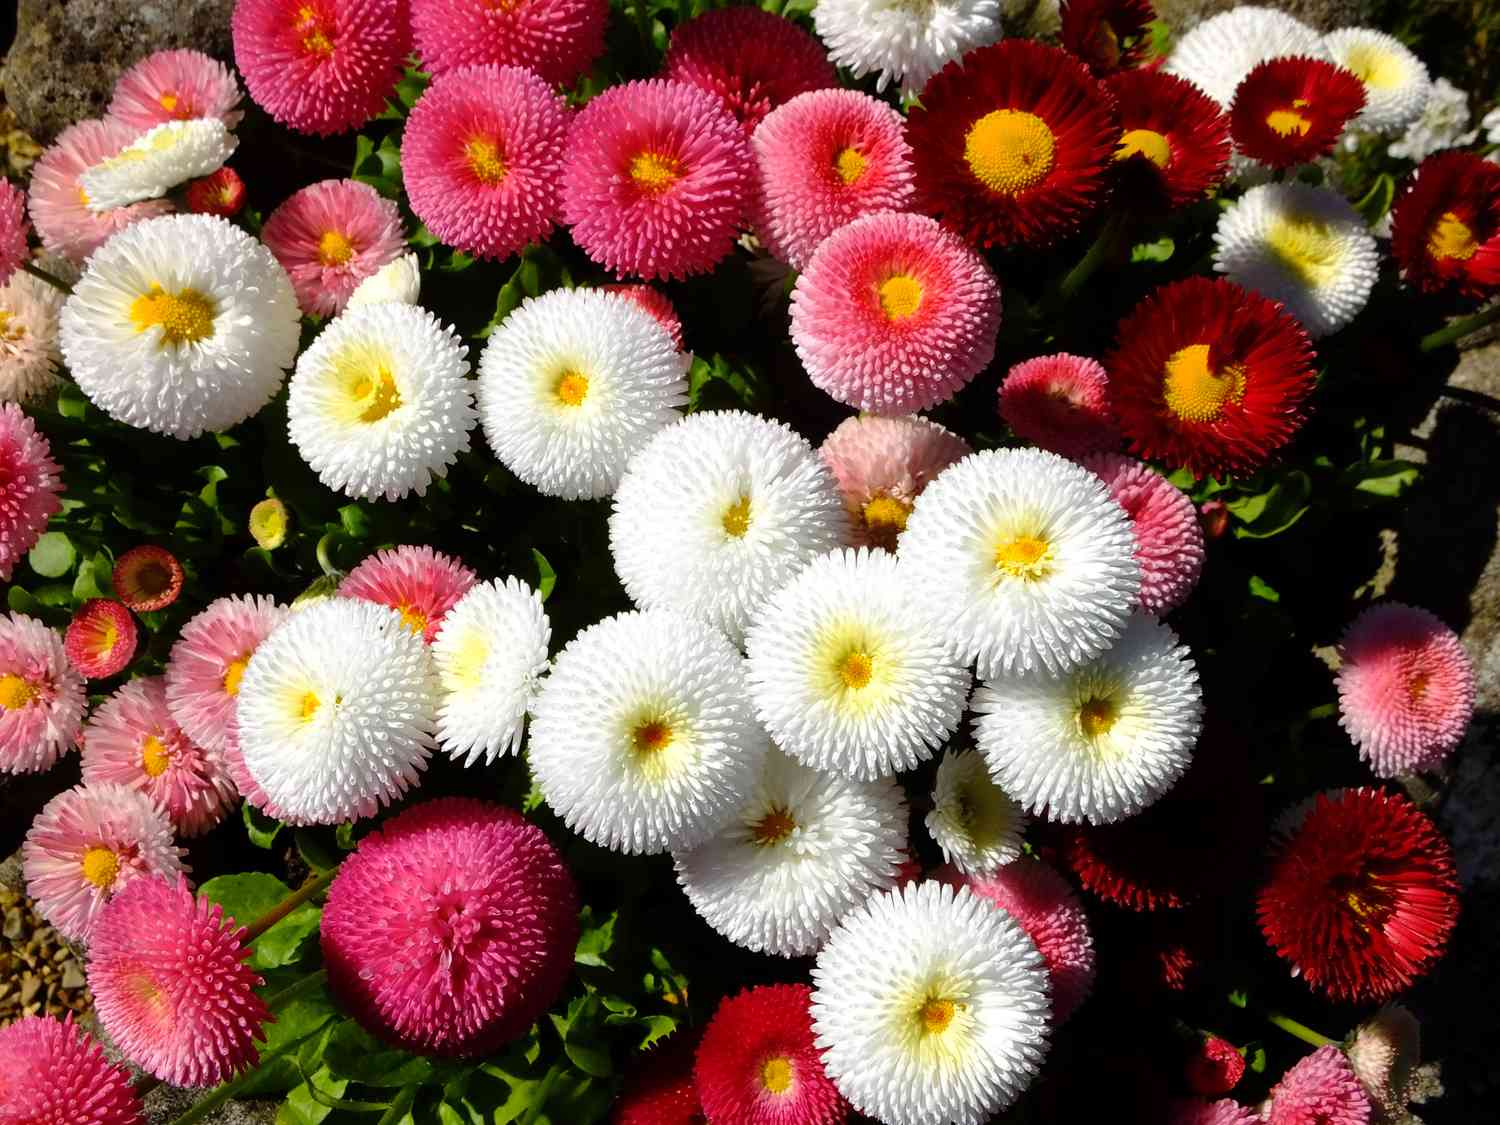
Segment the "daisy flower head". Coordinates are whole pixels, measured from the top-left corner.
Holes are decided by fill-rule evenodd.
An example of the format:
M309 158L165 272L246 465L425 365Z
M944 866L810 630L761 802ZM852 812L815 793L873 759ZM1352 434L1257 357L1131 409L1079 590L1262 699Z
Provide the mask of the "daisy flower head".
M1420 118L1428 100L1431 84L1427 67L1407 46L1393 36L1372 28L1343 28L1325 35L1323 41L1332 61L1355 75L1364 86L1365 105L1352 124L1355 129L1393 136L1401 133Z
M531 769L546 801L570 828L594 844L629 854L655 854L671 849L691 849L711 837L748 798L769 745L753 714L741 656L717 629L668 610L616 614L582 631L561 651L532 708L529 748Z
M932 76L973 49L997 42L1002 34L1000 0L937 0L923 4L892 4L876 0L824 0L813 9L814 28L826 46L831 62L848 69L856 80L872 73L877 75L877 91L883 91L893 82L899 82L905 94L919 94Z
M26 194L5 178L0 184L0 285L5 284L29 257L27 242L29 231L26 215Z
M242 95L232 71L222 63L199 51L187 49L156 51L132 65L116 81L107 111L109 117L143 133L162 123L200 118L217 118L229 129L236 128L244 114L236 108Z
M237 140L217 117L208 117L158 124L111 156L80 173L79 186L88 199L87 208L98 213L167 194L169 190L190 179L212 173L224 164L237 147Z
M413 805L362 840L342 866L329 891L320 933L331 991L360 1024L390 1044L422 1054L467 1057L489 1054L525 1031L553 1003L571 974L578 933L576 888L563 859L540 829L513 810L470 798L448 797Z
M1400 1004L1387 1004L1351 1032L1345 1048L1349 1064L1376 1109L1373 1120L1378 1123L1388 1120L1400 1121L1420 1085L1421 1027L1416 1017Z
M791 756L815 769L867 781L913 768L937 752L957 728L972 683L969 674L929 625L910 589L912 581L893 554L879 549L863 548L830 552L815 559L758 609L746 637L749 686L760 719L775 742Z
M145 1125L143 1109L126 1068L110 1063L101 1046L78 1027L71 1012L63 1020L43 1015L24 1016L0 1030L0 1072L6 1076L5 1086L0 1087L0 1121L10 1125Z
M1337 1045L1324 1045L1306 1056L1288 1071L1273 1089L1265 1114L1266 1125L1367 1125L1372 1119L1373 1106L1343 1052Z
M349 179L327 179L305 186L279 205L266 220L261 234L265 244L290 277L302 310L310 315L331 316L343 310L356 287L405 251L405 238L397 205L363 183Z
M967 890L928 881L876 895L845 917L819 954L813 971L812 1024L825 1068L842 1094L861 1112L894 1125L979 1125L1012 1103L1037 1075L1047 1048L1050 992L1047 971L1035 944L1014 919Z
M0 580L10 581L15 566L31 549L45 531L51 516L60 510L63 487L60 466L52 459L50 443L36 428L31 418L15 402L0 403Z
M1043 669L1056 676L1098 657L1122 635L1139 592L1140 576L1128 518L1095 475L1051 452L1028 449L979 452L941 473L918 498L898 546L906 581L924 602L927 614L961 661L977 660L980 677Z
M440 553L425 545L404 545L369 555L339 583L337 597L359 599L399 610L405 626L429 644L435 640L446 615L478 581L478 575L459 560Z
M818 246L791 293L791 336L798 355L812 382L837 400L863 411L895 416L930 407L950 398L991 362L1001 317L1001 289L982 258L956 235L925 215L886 212L862 217L838 229Z
M467 348L454 331L421 307L392 302L359 307L331 321L298 359L288 394L288 427L291 440L325 486L356 498L397 500L413 492L422 497L434 478L443 478L460 453L469 449L469 433L477 418L468 376Z
M979 247L1047 244L1073 231L1107 195L1111 157L1121 137L1110 94L1075 57L1060 49L1021 39L1009 39L971 53L935 76L908 115L907 135L914 152L919 202L926 211Z
M423 67L437 77L474 64L522 67L533 70L549 87L569 86L587 70L603 51L608 10L607 0L517 0L511 3L496 3L491 0L411 0L411 26Z
M695 413L664 429L632 459L614 495L610 526L610 547L616 571L627 593L642 609L670 608L712 624L739 644L757 608L814 557L843 544L849 526L834 478L806 441L784 424L738 411Z
M671 301L658 289L650 285L631 283L611 283L600 287L603 291L617 294L631 301L647 313L669 332L676 350L683 350L683 325Z
M1222 1099L1212 1102L1202 1098L1183 1098L1172 1101L1166 1125L1262 1125L1262 1118L1253 1110L1242 1106L1231 1099Z
M549 235L561 212L559 181L571 114L565 102L543 78L521 65L470 66L440 74L421 96L408 117L402 148L403 181L414 213L445 243L482 259L502 259ZM522 8L546 7L547 0L529 0Z
M1268 60L1291 56L1328 60L1329 54L1320 33L1285 12L1269 7L1241 5L1203 21L1175 40L1162 70L1191 82L1227 112L1242 81L1256 66Z
M932 795L933 810L925 817L925 825L947 861L961 875L985 876L1022 855L1022 837L1028 821L1020 806L992 779L982 756L973 750L946 751L937 769Z
M1267 60L1250 71L1238 87L1229 111L1231 131L1237 149L1244 155L1281 170L1329 154L1348 123L1357 116L1364 104L1364 87L1358 78L1342 67L1322 59L1297 56Z
M358 128L385 108L386 100L401 76L411 45L411 29L406 0L236 0L231 25L235 59L253 100L280 123L300 132L323 136Z
M669 331L640 305L626 297L596 289L556 289L522 302L489 337L479 365L479 405L487 441L505 467L546 495L570 499L606 497L617 489L628 462L662 429L678 419L687 399L687 373L692 357L678 351Z
M627 1073L613 1107L611 1125L701 1125L705 1120L694 1079L694 1069L697 1032L680 1030L639 1053Z
M817 451L836 479L850 520L852 546L880 547L893 552L918 494L944 469L973 452L965 440L937 423L916 415L894 418L860 415L846 418L824 441Z
M742 806L716 834L695 848L673 850L678 882L701 917L719 934L746 949L787 957L814 954L840 919L872 894L896 885L907 842L907 810L901 788L891 779L862 782L815 771L773 748L764 760Z
M0 289L0 403L34 403L49 396L59 385L58 367L62 359L58 346L58 322L63 296L53 285L18 270Z
M1403 187L1392 209L1392 254L1401 267L1405 282L1423 292L1451 291L1463 297L1483 300L1500 290L1500 166L1467 152L1442 152L1423 161Z
M745 131L716 95L684 82L655 79L628 82L611 88L591 100L573 119L561 173L562 214L575 242L594 262L618 274L650 279L683 278L708 271L731 252L746 215L753 184L753 158Z
M191 181L184 190L188 212L215 215L229 219L240 212L246 202L246 188L244 182L233 169L225 166L208 175Z
M1140 66L1145 60L1150 48L1149 24L1157 17L1149 0L1065 0L1060 9L1060 38L1063 47L1084 61L1096 75L1106 75Z
M138 641L137 627L128 609L118 601L104 598L86 600L75 612L65 634L65 649L71 665L87 679L106 679L122 671L135 655Z
M1195 277L1161 286L1143 300L1119 325L1114 350L1106 357L1111 405L1133 452L1176 468L1186 468L1198 477L1248 473L1262 466L1300 428L1315 379L1315 355L1305 329L1276 302L1225 280Z
M413 305L417 303L420 295L420 269L416 255L408 252L392 260L357 285L345 305L346 310L362 306L393 302Z
M292 614L256 647L243 673L235 709L239 748L247 772L289 822L306 824L329 824L371 815L415 784L433 746L438 681L426 646L394 609L355 598L335 598L314 603Z
M75 744L87 705L84 680L68 661L61 637L42 622L27 615L12 613L0 618L0 774L46 771Z
M1114 156L1117 196L1153 214L1163 214L1201 200L1226 177L1231 149L1228 118L1210 97L1187 80L1162 71L1136 69L1113 74L1105 82L1118 107L1120 131Z
M1141 570L1140 610L1160 619L1183 603L1197 584L1205 559L1204 537L1197 510L1189 497L1160 474L1132 458L1112 453L1097 453L1079 462L1102 480L1130 519L1135 542L1135 556Z
M128 549L117 559L112 570L112 586L120 601L136 613L162 609L174 603L181 593L184 581L183 567L171 553L158 545L148 544Z
M183 850L175 846L170 822L149 797L123 785L79 785L50 799L33 821L22 847L22 862L27 891L43 918L69 941L87 943L102 908L111 897L137 878L175 878L182 869Z
M300 316L292 284L269 250L227 220L207 215L170 215L143 221L123 230L93 255L62 309L60 346L72 376L94 404L121 423L184 439L230 428L255 414L276 395L297 354Z
M1018 437L1039 447L1073 459L1119 446L1120 436L1108 404L1108 376L1102 365L1092 358L1063 353L1029 359L1011 367L999 390L999 414Z
M214 755L223 751L245 669L255 649L290 612L267 595L219 597L185 624L171 650L164 674L165 699L172 718L192 742Z
M1188 1086L1200 1095L1211 1096L1227 1093L1237 1085L1247 1069L1246 1060L1235 1045L1216 1035L1209 1034L1195 1042L1184 1066L1184 1078Z

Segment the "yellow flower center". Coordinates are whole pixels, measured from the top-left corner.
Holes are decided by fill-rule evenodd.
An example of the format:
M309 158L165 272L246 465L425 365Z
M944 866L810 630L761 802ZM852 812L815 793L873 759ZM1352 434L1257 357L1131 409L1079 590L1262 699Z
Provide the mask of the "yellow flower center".
M793 1077L793 1068L790 1060L786 1057L776 1056L766 1060L762 1065L760 1074L761 1084L767 1092L778 1095L784 1094L791 1088Z
M507 168L496 144L489 139L477 137L466 143L464 151L466 159L473 174L482 183L492 185L501 182L507 174Z
M874 536L883 540L888 538L893 544L897 535L905 529L911 509L911 505L888 495L878 495L864 505L862 515L866 528Z
M1266 236L1267 245L1280 265L1303 284L1318 289L1336 279L1343 256L1340 242L1327 223L1317 217L1309 215L1291 215L1274 222Z
M171 763L171 755L165 744L156 735L148 735L144 741L142 747L142 768L149 777L157 777L164 773Z
M844 148L835 155L834 164L835 171L844 184L850 185L856 182L865 172L867 165L867 160L859 151L851 146Z
M223 691L231 697L237 696L245 669L248 663L248 657L240 657L229 664L225 670L221 683Z
M114 618L110 617L105 620L103 628L97 637L96 655L105 656L113 651L120 639L119 629Z
M329 29L325 27L317 12L310 4L297 10L295 29L302 33L302 47L310 54L325 57L331 56L334 49L333 37Z
M1456 213L1449 211L1442 214L1429 233L1427 241L1427 250L1434 259L1441 260L1454 259L1466 262L1477 253L1478 243L1471 228L1461 220Z
M1308 107L1310 103L1305 99L1294 99L1290 106L1274 110L1265 119L1268 127L1279 136L1286 137L1295 133L1300 136L1304 136L1310 131L1312 124L1311 119L1299 111Z
M568 407L577 407L583 403L589 391L589 380L587 376L577 371L569 369L564 371L554 385L554 393L561 404Z
M346 349L332 361L332 367L339 385L347 397L348 421L357 420L367 423L374 423L386 417L402 406L402 398L394 378L392 357L383 349L369 344L356 344Z
M101 889L108 890L115 882L119 869L118 857L110 848L100 845L96 845L87 849L81 861L82 874L86 881Z
M629 175L638 187L648 194L657 195L669 189L681 176L681 162L673 156L648 151L637 154L631 161Z
M1119 717L1118 709L1113 700L1107 697L1094 696L1083 701L1078 712L1078 723L1084 734L1090 740L1096 739L1107 733L1114 725Z
M318 261L325 267L333 267L345 264L354 255L355 247L348 237L338 230L330 229L323 234L319 242Z
M19 323L12 324L13 316L10 310L0 308L0 339L11 341L20 340L25 334L25 326Z
M451 683L461 688L472 689L479 687L482 682L484 668L489 656L490 647L484 633L472 628L457 647L449 663L448 678Z
M164 91L159 95L157 100L162 107L169 112L175 111L178 105L179 101L178 95L174 92L170 91Z
M304 722L311 720L321 708L321 698L314 692L308 691L301 696L298 707L299 718Z
M14 674L6 674L0 677L0 710L19 710L29 705L37 693L32 683L21 677Z
M1419 703L1425 695L1430 682L1430 675L1425 672L1419 672L1407 683L1407 692L1410 702Z
M942 998L931 998L924 1002L918 1012L918 1020L923 1031L928 1034L939 1034L946 1030L952 1022L958 1006L953 1000Z
M738 500L727 508L720 519L723 529L727 535L733 538L741 538L747 533L750 520L750 499L748 495L742 495Z
M856 649L844 655L838 665L838 674L845 687L856 691L864 688L870 683L874 668L872 657L862 649Z
M415 634L424 635L428 625L428 616L422 609L414 605L403 603L398 608L400 612L402 624Z
M1195 344L1179 350L1168 359L1165 366L1164 397L1166 407L1180 420L1200 423L1211 422L1218 418L1226 402L1239 402L1245 393L1245 371L1235 364L1219 372L1213 371L1209 365L1210 347L1205 344Z
M1375 44L1358 44L1350 50L1343 64L1349 70L1367 86L1379 89L1392 89L1400 87L1405 81L1405 69L1399 57Z
M921 282L907 274L897 274L887 279L878 287L878 297L881 309L888 320L899 321L913 317L921 307L924 291Z
M1053 550L1049 541L1043 537L1028 535L1021 535L1001 542L996 548L994 556L996 569L1006 576L1024 581L1035 581L1045 577L1050 570Z
M993 111L978 119L970 128L965 141L965 159L974 176L989 190L1002 195L1016 195L1039 184L1053 167L1055 139L1050 127L1038 116L1022 111L1003 109Z
M672 728L667 722L659 720L648 720L637 725L632 732L632 744L635 751L642 755L654 755L667 748L675 735Z
M1143 156L1159 168L1165 169L1171 164L1172 150L1167 138L1158 132L1143 128L1130 130L1123 133L1114 156L1115 160L1124 160L1137 155Z
M785 840L798 826L786 808L774 807L767 812L763 818L752 826L751 831L755 843L764 846L773 846Z
M158 285L153 285L151 289L134 300L129 308L129 316L138 333L159 325L162 329L161 346L195 343L214 334L215 304L211 299L191 288L185 288L176 294L169 294Z

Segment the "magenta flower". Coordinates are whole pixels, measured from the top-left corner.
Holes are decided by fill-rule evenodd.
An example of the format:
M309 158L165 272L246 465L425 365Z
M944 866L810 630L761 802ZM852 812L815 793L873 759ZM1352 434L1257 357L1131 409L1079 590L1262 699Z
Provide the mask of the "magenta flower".
M436 77L470 66L493 65L529 68L550 86L571 85L602 53L609 8L605 0L411 0L411 24L422 65Z
M1090 358L1062 353L1030 359L1011 368L1000 389L999 413L1020 438L1067 457L1078 458L1094 452L1118 449L1121 437L1108 406L1107 393L1108 376L1102 365Z
M1205 558L1204 536L1198 513L1190 498L1158 473L1139 461L1116 453L1094 453L1079 462L1102 480L1130 518L1135 539L1135 555L1141 569L1142 579L1138 604L1144 611L1160 618L1184 603L1198 582Z
M0 580L10 581L14 567L35 544L45 530L50 517L60 509L59 495L63 490L60 467L52 460L50 444L20 407L13 403L0 403Z
M325 316L341 312L358 284L401 255L407 249L398 208L364 182L329 179L306 186L279 205L263 225L262 240L289 275L304 313Z
M144 1125L143 1108L125 1069L109 1063L100 1045L78 1028L70 1012L64 1021L48 1016L26 1016L0 1030L0 1122L4 1125Z

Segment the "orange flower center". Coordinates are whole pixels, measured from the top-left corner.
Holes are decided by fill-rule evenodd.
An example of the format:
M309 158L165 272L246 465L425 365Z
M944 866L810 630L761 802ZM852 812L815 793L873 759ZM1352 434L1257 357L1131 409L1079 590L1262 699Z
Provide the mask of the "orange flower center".
M659 720L648 720L637 725L632 734L632 744L637 753L645 755L652 755L665 749L672 741L674 733L669 723Z
M870 682L874 672L873 658L860 648L847 653L838 663L838 674L845 687L855 691L865 688Z
M1216 372L1209 365L1210 347L1206 344L1195 344L1179 350L1170 357L1165 364L1164 395L1165 406L1178 418L1188 422L1203 423L1215 421L1220 415L1226 402L1239 402L1245 394L1246 377L1244 369L1236 364Z
M923 1003L917 1015L923 1031L929 1034L939 1034L947 1029L954 1017L957 1007L953 1000L941 998L932 998Z
M507 168L497 145L489 139L477 137L465 144L465 157L473 174L481 183L492 185L501 182L507 174Z
M1427 241L1428 252L1434 259L1467 261L1477 253L1478 243L1471 228L1452 210L1443 213L1430 230Z
M785 808L773 807L762 819L752 826L751 832L756 844L764 846L771 846L781 843L799 826Z
M570 369L563 372L554 385L554 394L561 404L568 407L576 407L581 405L587 397L589 389L589 380L587 376L574 370Z
M294 27L301 35L301 45L308 54L325 58L332 56L334 49L334 35L332 29L326 25L315 8L310 5L306 5L298 10Z
M994 557L997 570L1010 577L1029 582L1038 580L1046 576L1051 566L1052 547L1048 540L1038 536L1022 535L1002 542L997 546Z
M349 238L339 231L331 229L323 234L320 240L317 255L320 264L326 267L336 267L347 263L354 254L355 248Z
M1094 740L1107 733L1115 724L1119 716L1118 708L1111 698L1094 696L1083 701L1078 712L1078 722L1087 739Z
M964 157L974 177L989 190L1001 195L1018 195L1045 180L1054 163L1055 136L1043 119L1029 112L1003 109L993 111L978 119L969 129L965 142Z
M631 161L629 175L636 185L648 195L658 195L670 189L682 176L681 161L669 155L646 151L636 155Z
M419 636L424 634L428 625L428 616L422 609L414 605L403 603L398 607L403 625Z

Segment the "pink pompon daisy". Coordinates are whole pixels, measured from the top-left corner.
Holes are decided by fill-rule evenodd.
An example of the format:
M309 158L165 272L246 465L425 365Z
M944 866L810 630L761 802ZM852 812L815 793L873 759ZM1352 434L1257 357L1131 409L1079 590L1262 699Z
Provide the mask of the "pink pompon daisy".
M223 757L197 746L182 732L168 709L163 677L135 678L122 686L94 710L85 729L82 774L85 784L117 783L147 794L167 815L176 830L186 837L199 836L219 822L238 796Z
M1094 359L1063 353L1029 359L1012 367L999 391L999 411L1003 420L1024 440L1067 457L1076 458L1098 451L1117 449L1121 438L1108 404L1107 393L1108 377L1104 367Z
M754 231L772 256L799 270L805 267L818 245L837 229L867 214L908 210L914 193L910 146L906 143L901 115L884 102L855 90L816 90L798 96L770 113L752 135L756 178L751 208Z
M38 912L69 941L87 942L99 913L109 898L138 877L174 877L183 870L182 851L174 843L171 826L164 813L145 795L122 785L79 785L50 799L33 821L22 847L23 871L27 892L37 903Z
M85 683L68 661L60 635L39 620L14 612L0 618L0 773L34 772L49 769L77 740L87 705Z
M406 0L236 0L231 22L235 60L253 99L279 122L298 131L322 136L357 128L381 111L400 77L412 45Z
M185 199L189 212L216 215L227 218L232 217L243 208L246 197L246 189L243 180L231 167L223 166L207 176L191 180L185 191Z
M215 1085L255 1066L259 1057L254 1044L273 1015L254 990L265 982L249 966L245 929L219 905L194 895L181 875L175 880L139 880L126 887L102 910L90 943L87 977L101 1025L125 1056L165 1083L187 1087Z
M804 30L784 17L753 7L735 7L704 12L677 27L672 34L661 72L663 78L690 83L719 97L750 134L773 109L805 92L838 86L837 75L821 44Z
M26 216L26 194L7 179L0 179L0 285L4 285L29 257L28 244L29 227Z
M590 67L603 50L608 10L607 0L411 0L411 24L422 66L435 76L473 65L521 66L532 70L550 86L569 85Z
M257 646L291 612L268 596L229 596L216 600L184 625L170 653L165 672L165 699L173 718L191 740L211 752L223 751L243 672Z
M121 151L139 135L139 130L114 120L83 120L66 128L33 166L29 195L29 213L44 249L79 265L113 235L138 221L172 212L175 207L166 199L149 200L101 212L91 210L79 182L81 173Z
M1322 1046L1289 1069L1274 1089L1264 1115L1265 1125L1368 1125L1372 1116L1373 1107L1348 1060L1338 1046Z
M357 285L406 251L405 236L397 206L366 184L350 179L328 179L301 188L277 207L264 224L262 239L289 276L304 314L327 316L341 312Z
M26 1016L0 1030L0 1121L6 1125L145 1125L142 1103L132 1087L129 1072L109 1062L100 1045L78 1028L71 1012L64 1020L42 1015Z
M50 395L59 385L58 369L61 363L58 339L59 317L64 295L52 285L19 270L0 290L0 401L21 404L36 402Z
M572 122L562 172L562 213L576 242L594 262L617 273L649 279L678 278L708 271L730 253L746 213L752 182L752 155L744 130L713 94L682 82L645 79L612 87L590 101Z
M379 552L363 560L341 583L337 591L338 597L355 598L391 607L400 611L403 623L429 643L435 638L445 615L478 580L477 575L460 561L434 551L431 547L406 545Z
M15 403L2 403L0 407L0 580L9 581L15 566L35 544L45 530L50 517L60 509L61 469L51 458L50 443L37 430L32 420Z
M1053 1026L1060 1026L1086 999L1092 988L1096 971L1096 955L1087 915L1068 883L1057 871L1037 858L1023 856L982 877L966 876L947 864L937 872L936 878L956 888L965 887L1009 914L1038 946L1048 971L1052 988Z
M601 286L605 291L617 293L627 298L648 313L671 335L674 347L681 351L683 347L682 323L672 303L659 289L646 284L618 283Z
M1368 608L1348 627L1340 643L1341 666L1337 676L1341 723L1376 776L1386 778L1434 768L1460 743L1472 718L1476 693L1473 666L1457 635L1431 612L1399 603L1388 603Z
M984 262L960 237L925 215L885 213L862 217L836 231L817 248L791 295L791 336L798 354L813 383L839 401L863 411L888 416L924 409L949 399L991 361L1001 317L1001 289Z
M143 132L165 122L210 117L218 117L229 130L235 128L244 114L236 108L241 99L241 92L232 72L222 63L195 49L160 50L135 63L117 80L107 112L110 117Z
M845 419L823 442L818 452L835 477L850 518L853 546L878 546L893 552L917 497L927 484L945 468L973 452L967 441L936 423L919 416L888 418L856 416Z
M543 79L522 67L492 65L466 68L439 76L420 97L407 120L402 150L403 180L413 211L441 241L483 259L502 259L550 233L561 210L558 183L571 114L565 103Z
M1178 1099L1170 1105L1166 1125L1261 1125L1261 1119L1254 1111L1239 1104L1230 1099L1222 1099L1212 1102L1199 1098Z
M102 598L88 599L76 610L65 634L65 648L72 666L88 679L104 679L119 673L133 658L137 645L137 629L128 609L118 601Z
M389 1042L426 1055L469 1056L489 1053L523 1032L555 1000L571 972L577 933L577 896L571 875L542 831L511 809L468 798L443 798L412 806L363 840L343 864L329 891L320 932L332 992L361 1025Z
M184 584L184 572L178 560L166 549L154 544L146 544L129 549L117 559L112 571L112 585L117 596L131 611L142 612L162 609L176 602Z
M1141 569L1142 579L1138 603L1144 611L1160 618L1183 603L1198 583L1205 557L1204 537L1197 510L1188 496L1158 473L1139 461L1116 453L1094 453L1079 462L1101 479L1130 518L1135 539L1135 555Z

